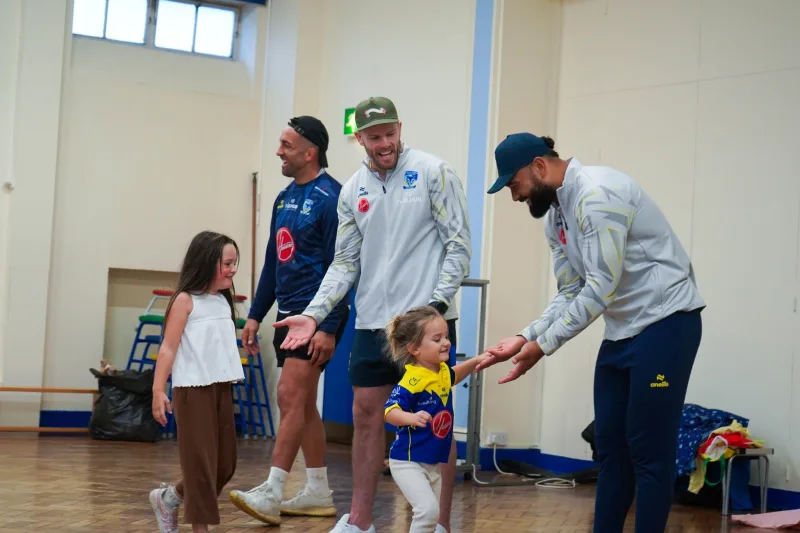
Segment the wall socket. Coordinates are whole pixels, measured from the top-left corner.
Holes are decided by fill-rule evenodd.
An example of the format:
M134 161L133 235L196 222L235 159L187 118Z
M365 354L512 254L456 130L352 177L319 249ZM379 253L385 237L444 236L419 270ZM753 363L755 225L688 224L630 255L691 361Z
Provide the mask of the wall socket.
M488 445L504 446L508 446L508 434L501 432L490 432L488 435Z

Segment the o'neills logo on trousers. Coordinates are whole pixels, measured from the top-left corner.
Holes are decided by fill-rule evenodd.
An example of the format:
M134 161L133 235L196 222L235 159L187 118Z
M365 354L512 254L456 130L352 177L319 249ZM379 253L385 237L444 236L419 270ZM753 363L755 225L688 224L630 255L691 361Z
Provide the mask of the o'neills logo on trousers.
M665 380L665 376L660 374L659 373L656 377L656 382L651 383L650 386L652 388L664 388L669 387L669 383Z

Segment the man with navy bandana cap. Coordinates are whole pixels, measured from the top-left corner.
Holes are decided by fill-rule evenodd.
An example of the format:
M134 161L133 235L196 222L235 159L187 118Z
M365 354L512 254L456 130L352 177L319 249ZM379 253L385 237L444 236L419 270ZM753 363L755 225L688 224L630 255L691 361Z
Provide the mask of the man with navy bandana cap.
M294 179L278 195L274 201L265 261L248 319L242 333L242 346L253 355L259 350L254 340L260 324L271 307L277 302L279 320L302 312L315 295L334 256L338 222L337 205L341 184L326 171L327 161L328 133L322 122L311 116L293 117L282 132L276 154L281 160L281 174ZM276 328L273 340L278 365L282 370L277 389L281 417L268 478L263 484L247 492L233 490L230 497L236 507L268 524L281 524L281 515L330 516L336 513L325 467L326 435L316 404L318 381L345 329L348 312L347 302L342 300L316 329L308 346L289 350L280 348L288 328ZM294 498L283 500L283 487L299 449L302 448L307 470L307 484Z
M594 533L621 533L629 509L636 495L636 533L664 533L673 495L677 438L685 395L702 334L701 312L705 305L697 289L692 263L659 207L630 176L609 167L583 165L578 159L561 160L551 138L520 133L509 136L496 147L495 156L499 176L487 193L494 194L507 187L514 201L526 203L533 218L544 218L544 230L552 255L559 292L539 317L517 335L504 339L487 350L487 357L477 370L511 359L514 367L499 383L517 380L545 356L552 354L603 314L606 327L596 364L594 388L595 442L601 468L597 491Z

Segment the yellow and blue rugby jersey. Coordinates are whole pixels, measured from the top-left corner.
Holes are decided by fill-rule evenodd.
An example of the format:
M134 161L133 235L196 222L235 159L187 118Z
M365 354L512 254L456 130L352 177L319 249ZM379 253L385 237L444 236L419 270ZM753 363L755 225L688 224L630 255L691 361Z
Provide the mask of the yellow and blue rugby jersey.
M451 447L453 424L453 404L450 390L455 380L455 373L447 363L441 363L438 374L424 367L411 364L405 366L404 376L394 388L385 405L385 417L393 408L412 413L427 411L433 419L424 427L403 426L398 428L397 437L391 446L390 458L398 460L411 461L428 464L447 463Z

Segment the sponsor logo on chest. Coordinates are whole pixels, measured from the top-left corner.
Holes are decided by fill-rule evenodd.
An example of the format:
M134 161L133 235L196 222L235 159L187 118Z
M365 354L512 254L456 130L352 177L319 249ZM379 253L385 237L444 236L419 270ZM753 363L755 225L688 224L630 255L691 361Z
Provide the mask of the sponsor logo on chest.
M295 250L295 243L294 238L288 228L282 226L276 233L276 237L277 257L280 262L284 263L289 261L293 258Z

